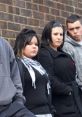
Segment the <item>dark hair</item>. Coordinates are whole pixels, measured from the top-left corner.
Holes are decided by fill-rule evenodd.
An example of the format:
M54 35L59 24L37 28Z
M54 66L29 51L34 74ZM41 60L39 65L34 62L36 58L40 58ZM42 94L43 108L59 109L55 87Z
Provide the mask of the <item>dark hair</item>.
M67 16L66 25L68 25L68 23L73 23L79 20L82 25L82 18L78 15L73 14L71 15L68 17Z
M28 44L29 44L33 37L34 35L36 37L38 42L38 47L40 44L40 42L38 37L35 31L30 29L25 29L27 28L24 29L17 35L14 48L14 52L16 56L22 56L22 49Z
M58 21L54 20L53 20L49 22L48 22L44 28L42 33L41 42L42 40L41 46L49 46L52 41L51 35L52 29L52 28L57 27L61 27L63 30L63 36L64 37L64 29L63 25ZM60 50L62 48L64 41L64 39L63 37L63 43L62 44L59 48Z

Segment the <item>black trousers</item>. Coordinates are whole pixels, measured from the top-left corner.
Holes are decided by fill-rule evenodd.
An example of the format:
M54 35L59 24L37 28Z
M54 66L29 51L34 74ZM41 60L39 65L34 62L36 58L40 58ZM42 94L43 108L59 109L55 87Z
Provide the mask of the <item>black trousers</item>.
M0 117L35 117L35 115L31 112L23 105L19 103L16 101L15 101L8 106L6 107L8 108L3 109L5 110L0 111Z

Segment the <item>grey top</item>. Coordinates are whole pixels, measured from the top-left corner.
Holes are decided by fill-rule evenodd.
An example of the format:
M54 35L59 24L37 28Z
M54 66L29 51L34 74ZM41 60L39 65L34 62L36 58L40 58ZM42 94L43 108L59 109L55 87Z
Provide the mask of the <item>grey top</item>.
M73 39L67 35L65 35L65 42L63 48L64 51L71 55L71 56L75 62L77 74L76 75L76 80L81 89L82 89L82 45L77 42Z
M0 38L0 105L5 105L9 104L12 100L14 96L18 101L23 102L24 100L24 98L22 94L23 90L22 91L22 86L20 76L18 67L17 63L15 59L14 53L12 48L6 40L1 37Z

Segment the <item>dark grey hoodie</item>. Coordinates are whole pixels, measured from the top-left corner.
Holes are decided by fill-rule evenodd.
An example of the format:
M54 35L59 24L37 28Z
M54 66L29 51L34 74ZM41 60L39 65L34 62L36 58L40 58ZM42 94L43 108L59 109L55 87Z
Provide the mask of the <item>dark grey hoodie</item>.
M75 41L75 40L71 38L67 35L65 35L65 42L63 48L64 51L71 55L71 56L75 62L76 66L77 73L76 76L76 80L78 84L81 88L82 90L82 45L81 45Z

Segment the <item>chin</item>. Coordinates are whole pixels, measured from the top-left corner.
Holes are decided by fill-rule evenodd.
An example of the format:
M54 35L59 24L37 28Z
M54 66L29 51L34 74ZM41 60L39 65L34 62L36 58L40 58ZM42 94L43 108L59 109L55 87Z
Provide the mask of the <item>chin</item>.
M81 41L81 39L77 38L75 38L75 41Z
M33 59L36 55L37 54L33 55L32 56Z

